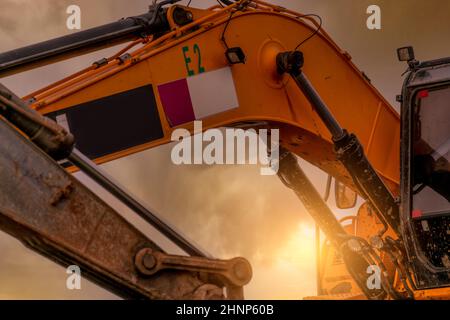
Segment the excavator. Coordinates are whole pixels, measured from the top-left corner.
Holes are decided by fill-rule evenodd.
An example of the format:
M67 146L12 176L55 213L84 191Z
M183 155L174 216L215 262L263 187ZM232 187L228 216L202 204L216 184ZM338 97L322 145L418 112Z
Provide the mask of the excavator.
M116 55L95 61L85 69L22 98L0 85L0 229L19 239L24 245L63 266L78 265L86 277L121 297L131 299L244 299L244 287L252 278L252 267L243 256L228 260L217 259L200 249L175 228L149 209L100 168L100 164L169 143L174 130L182 128L194 135L194 121L201 120L204 131L215 128L279 129L279 178L303 203L326 238L320 250L318 270L318 295L310 299L426 300L450 298L450 164L450 58L421 62L415 59L413 47L399 48L397 57L409 65L402 91L397 100L402 104L400 116L353 63L350 54L339 48L321 26L321 19L317 15L300 13L259 0L222 0L207 10L179 4L179 0L154 1L147 13L0 54L0 78L113 46L125 45ZM81 170L152 225L187 254L168 255L150 238L138 230L71 174ZM299 157L318 167L336 180L337 204L355 206L349 194L358 194L364 201L356 215L339 221L299 164Z

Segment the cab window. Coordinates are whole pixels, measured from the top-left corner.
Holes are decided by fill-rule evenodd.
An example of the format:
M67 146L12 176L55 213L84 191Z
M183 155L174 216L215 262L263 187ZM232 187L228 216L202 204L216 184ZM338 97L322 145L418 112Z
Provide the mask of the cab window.
M413 216L425 216L450 213L450 156L450 87L446 87L434 90L422 90L417 93L415 101L415 122L413 148L414 149L413 166Z

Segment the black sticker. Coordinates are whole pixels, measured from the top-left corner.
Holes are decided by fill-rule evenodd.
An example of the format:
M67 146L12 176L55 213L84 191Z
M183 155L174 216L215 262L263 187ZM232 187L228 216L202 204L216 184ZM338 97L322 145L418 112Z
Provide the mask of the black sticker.
M77 148L86 156L93 159L121 151L159 139L164 136L153 90L151 84L142 87L92 101L75 106L46 115L56 120L65 115L71 133L75 136Z

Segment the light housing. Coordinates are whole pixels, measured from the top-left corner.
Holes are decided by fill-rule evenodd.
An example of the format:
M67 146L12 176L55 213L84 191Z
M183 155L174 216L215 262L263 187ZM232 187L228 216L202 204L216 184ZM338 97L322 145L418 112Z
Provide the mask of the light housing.
M409 62L415 60L415 56L413 47L409 46L408 47L404 47L397 49L397 52L399 61L405 61Z
M242 48L238 47L234 47L232 48L228 48L226 52L226 56L229 63L233 65L236 64L245 64L246 58L246 56Z

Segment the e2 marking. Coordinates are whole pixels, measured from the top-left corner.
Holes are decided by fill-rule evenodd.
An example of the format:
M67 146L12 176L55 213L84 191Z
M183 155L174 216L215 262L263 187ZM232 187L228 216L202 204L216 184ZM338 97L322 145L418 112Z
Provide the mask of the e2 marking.
M202 57L200 48L198 44L194 44L192 48L193 54L196 58L194 62L197 62L197 69L195 72L192 68L191 65L193 62L194 57L189 54L190 52L190 47L185 45L182 49L184 59L187 71L189 77L194 75L196 74L200 74L205 72L205 69L202 64Z

